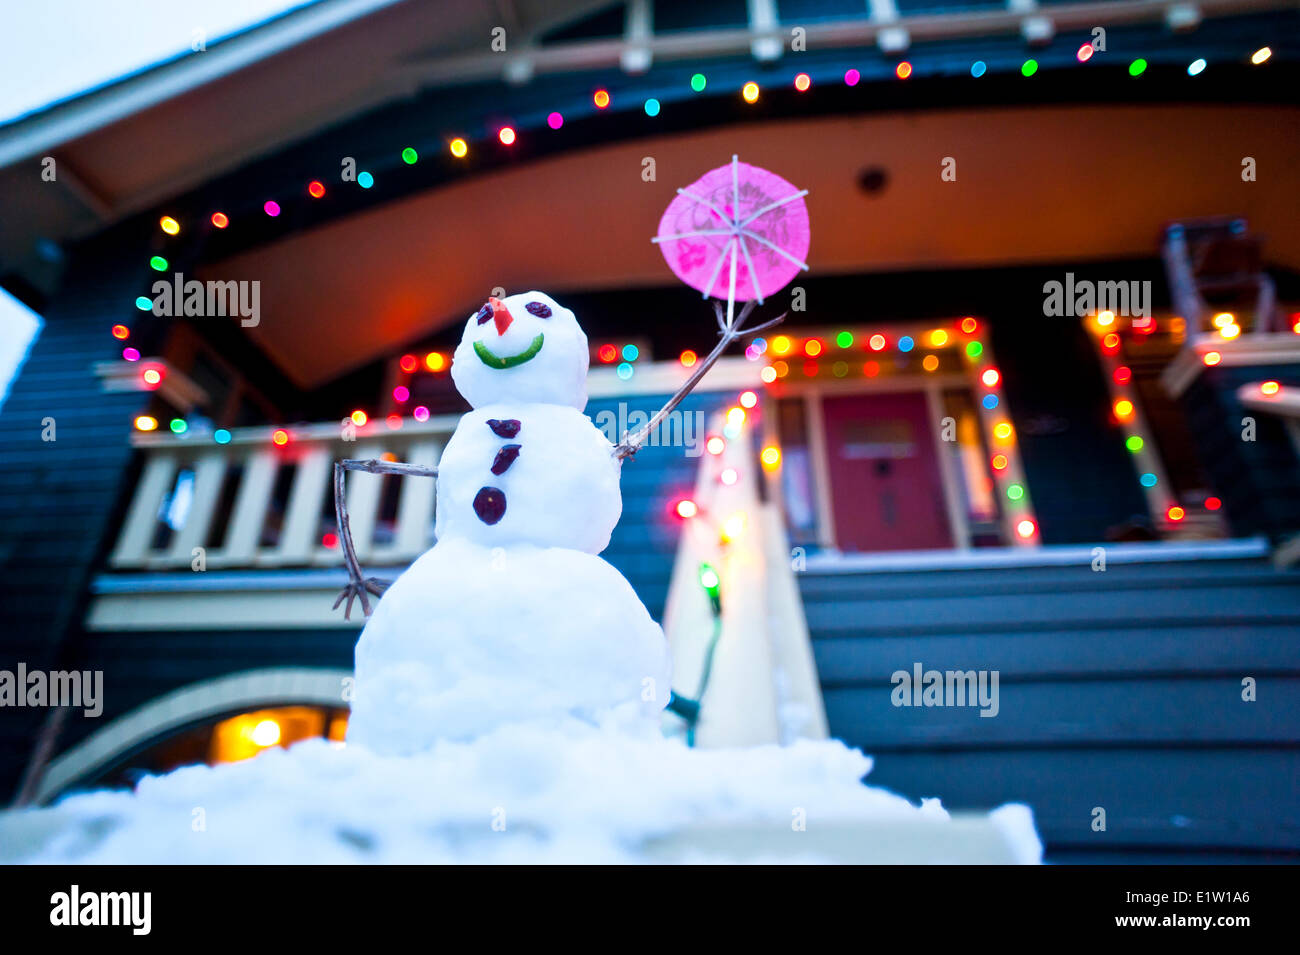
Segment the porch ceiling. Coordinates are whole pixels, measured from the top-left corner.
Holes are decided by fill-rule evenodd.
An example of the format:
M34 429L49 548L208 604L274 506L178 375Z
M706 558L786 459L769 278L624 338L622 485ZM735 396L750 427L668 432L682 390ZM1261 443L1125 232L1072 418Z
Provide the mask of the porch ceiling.
M318 0L212 44L202 52L182 55L0 126L0 218L21 226L0 233L0 264L11 264L25 254L34 235L56 240L88 235L160 200L178 194L257 157L383 103L411 94L419 86L404 73L412 62L437 61L470 49L487 49L494 27L505 26L515 43L598 8L609 0L513 0L505 5L486 0L433 3L392 0ZM40 159L49 154L58 160L58 179L47 188L39 185Z
M807 188L813 232L809 261L815 274L1064 262L1155 256L1161 224L1178 217L1228 213L1246 216L1264 237L1270 263L1300 270L1300 225L1275 197L1300 194L1300 174L1289 152L1300 131L1300 108L1268 106L1165 106L1012 108L778 121L625 143L568 154L472 178L375 209L211 265L206 277L261 280L261 325L247 331L300 385L313 386L470 313L498 285L512 292L536 287L555 293L668 284L672 278L650 237L675 190L736 153ZM889 177L884 191L870 196L857 185L862 170L883 167ZM1254 156L1263 185L1240 180L1242 156ZM941 159L957 158L957 181L940 181ZM656 161L657 182L641 181L642 160L649 155Z

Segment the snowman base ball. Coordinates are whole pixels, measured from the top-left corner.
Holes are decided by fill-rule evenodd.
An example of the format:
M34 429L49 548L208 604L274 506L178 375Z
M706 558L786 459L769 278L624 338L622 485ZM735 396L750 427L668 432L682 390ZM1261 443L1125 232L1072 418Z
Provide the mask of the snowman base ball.
M462 539L448 539L426 552L388 588L356 647L356 686L347 738L383 755L407 755L431 748L440 740L469 740L507 724L558 721L574 717L593 724L614 725L632 732L655 727L671 690L669 655L664 635L622 575L600 557L574 550L523 545L497 549Z

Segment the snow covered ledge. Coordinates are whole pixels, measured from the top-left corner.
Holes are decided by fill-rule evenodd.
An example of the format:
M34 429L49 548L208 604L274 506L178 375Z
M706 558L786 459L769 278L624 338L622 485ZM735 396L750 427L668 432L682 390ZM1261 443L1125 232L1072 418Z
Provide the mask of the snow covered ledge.
M702 455L693 498L696 514L686 519L674 566L665 610L664 630L673 652L674 692L701 703L694 744L705 748L787 743L799 738L827 739L828 730L808 632L781 517L775 506L759 498L758 457L752 443L752 428L746 422L719 452ZM699 579L705 566L717 573L721 618L716 620L709 595ZM709 422L708 435L722 435L724 420L720 413ZM664 717L670 731L683 725L670 713ZM721 477L729 471L735 477L729 483Z
M690 825L671 833L643 840L637 848L638 862L687 864L699 862L853 864L1038 864L1042 854L1027 808L1009 805L988 815L956 815L947 820L921 818L883 822L833 822L797 830L790 825L734 824ZM93 855L113 837L120 821L107 815L88 821L78 813L56 807L49 809L0 811L0 864L18 864L62 858L78 859ZM511 861L513 842L520 861L538 861L532 833L493 833L480 826L463 825L456 837L469 858L464 860L429 859L423 861L472 861L480 853L483 861ZM409 858L387 859L377 855L361 831L340 829L341 841L354 857L331 860L360 862L421 861Z

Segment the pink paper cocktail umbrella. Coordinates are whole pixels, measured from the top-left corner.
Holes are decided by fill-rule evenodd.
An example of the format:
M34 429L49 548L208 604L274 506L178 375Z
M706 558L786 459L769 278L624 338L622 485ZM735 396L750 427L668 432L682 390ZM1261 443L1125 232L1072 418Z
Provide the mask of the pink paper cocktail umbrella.
M715 168L677 194L665 211L655 238L670 268L683 281L708 296L728 300L727 321L730 326L735 302L755 300L759 303L789 283L799 271L809 269L805 260L810 242L810 226L804 191L768 170L742 162L734 155L730 164Z

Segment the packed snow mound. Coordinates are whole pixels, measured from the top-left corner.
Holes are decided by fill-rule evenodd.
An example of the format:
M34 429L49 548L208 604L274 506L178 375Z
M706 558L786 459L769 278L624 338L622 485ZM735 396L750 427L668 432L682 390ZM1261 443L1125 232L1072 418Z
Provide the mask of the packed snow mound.
M506 724L571 717L595 722L656 726L670 695L670 655L664 635L621 573L599 557L573 550L527 546L491 549L455 538L440 541L402 574L384 594L355 647L356 684L347 739L388 755L416 753L443 739L467 739Z
M441 741L428 751L411 757L382 756L361 746L312 741L235 764L191 767L141 781L134 793L103 791L68 797L56 807L65 825L28 863L140 863L627 863L644 861L655 839L707 824L755 823L789 837L795 817L811 832L828 823L896 824L919 821L945 826L952 823L936 799L917 807L897 795L861 785L872 761L841 743L802 741L788 747L768 746L727 750L692 750L651 730L631 735L624 730L569 721L548 725L511 725L466 742ZM1027 810L1005 807L997 819L1020 861L1038 861L1042 852Z

